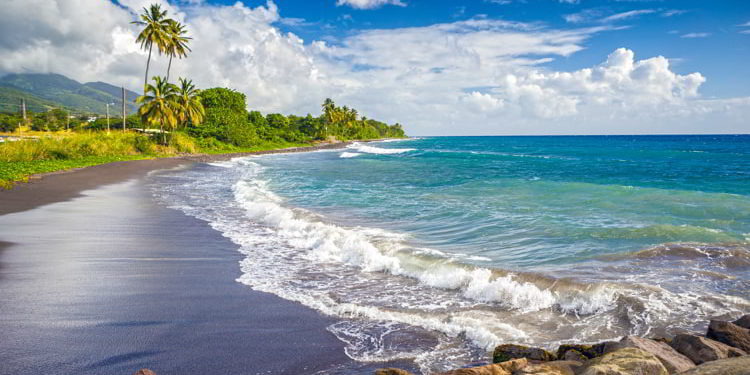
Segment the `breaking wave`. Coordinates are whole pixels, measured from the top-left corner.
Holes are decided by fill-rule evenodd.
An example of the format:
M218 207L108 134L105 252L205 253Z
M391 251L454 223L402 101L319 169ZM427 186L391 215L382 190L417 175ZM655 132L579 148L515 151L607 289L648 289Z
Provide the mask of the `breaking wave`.
M347 146L347 148L353 149L359 152L373 154L398 154L417 150L416 149L410 148L383 148L362 144L358 142L355 142Z

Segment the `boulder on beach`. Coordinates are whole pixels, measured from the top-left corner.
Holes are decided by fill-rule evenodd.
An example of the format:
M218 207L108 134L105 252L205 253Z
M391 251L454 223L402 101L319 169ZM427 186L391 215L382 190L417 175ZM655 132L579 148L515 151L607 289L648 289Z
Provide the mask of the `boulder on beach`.
M589 359L591 359L577 350L573 349L568 349L570 350L565 351L562 357L557 357L564 360L575 361L584 362Z
M746 314L735 321L732 323L734 324L741 327L748 329L750 329L750 314Z
M629 347L641 349L653 355L658 358L667 370L669 374L677 373L688 370L695 367L695 363L687 357L681 354L664 342L643 338L636 336L626 336L618 342L606 345L605 352L610 352Z
M650 353L638 348L630 347L626 347L606 354L602 356L589 361L575 372L580 375L668 375L667 369L657 357Z
M530 360L543 361L552 361L557 359L556 355L544 349L512 344L504 344L496 347L493 353L493 363L499 363L518 358L526 358Z
M526 367L528 363L527 359L522 358L512 360L483 366L459 369L441 373L438 375L511 375ZM401 375L399 374L381 374L384 375Z
M711 339L718 341L725 344L742 350L747 353L750 353L750 329L744 328L731 322L712 320L711 319L706 336Z
M737 357L718 360L704 363L690 370L680 374L681 375L750 375L750 356L743 356L741 357Z
M382 368L375 371L375 375L413 375L413 374L405 370L400 369L396 368Z
M551 361L549 362L530 364L516 372L512 375L574 375L576 368L580 367L583 363L576 361Z
M673 339L670 344L675 350L689 358L696 364L700 364L721 359L746 355L744 351L705 337L689 334L678 334Z
M563 344L559 346L556 354L558 358L563 359L569 351L575 351L584 356L588 359L591 359L603 355L605 350L606 345L610 344L614 344L616 342L603 342L598 344L592 345L566 344Z

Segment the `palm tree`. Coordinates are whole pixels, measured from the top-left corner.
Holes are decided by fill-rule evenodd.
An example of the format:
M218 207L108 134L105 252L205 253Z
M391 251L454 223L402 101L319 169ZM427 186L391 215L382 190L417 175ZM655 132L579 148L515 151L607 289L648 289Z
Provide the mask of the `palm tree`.
M135 101L141 105L138 112L141 117L141 121L145 124L155 125L159 125L160 131L162 135L162 142L166 145L166 140L164 134L164 129L173 129L176 127L178 118L177 91L177 86L170 84L164 78L157 76L153 78L154 84L147 84L146 89L146 93Z
M327 123L333 124L337 118L336 113L336 107L334 101L327 97L322 105L327 125L324 128L324 136L327 136L328 132Z
M169 78L172 60L175 56L179 58L186 57L188 52L192 50L186 45L191 38L186 36L187 31L185 26L178 22L173 20L169 20L169 26L167 30L168 38L168 42L164 52L170 56L169 61L167 75L167 82Z
M181 124L185 125L188 121L194 125L200 124L203 120L205 112L199 97L200 90L196 89L191 80L180 78L179 81L180 85L177 93L178 119Z
M167 10L162 11L159 4L152 4L148 9L144 7L143 12L140 16L140 20L131 22L140 26L145 26L138 36L135 42L140 43L142 49L148 49L149 52L147 62L144 84L144 94L146 93L148 82L148 73L153 46L156 44L159 53L164 52L170 41L168 32L170 20L166 18Z

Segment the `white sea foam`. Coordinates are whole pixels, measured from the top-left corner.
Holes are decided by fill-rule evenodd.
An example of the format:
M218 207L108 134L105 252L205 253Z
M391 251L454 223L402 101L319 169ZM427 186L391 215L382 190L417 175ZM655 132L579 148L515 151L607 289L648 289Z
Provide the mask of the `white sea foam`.
M412 151L416 150L412 148L383 148L362 144L358 142L355 142L347 146L348 148L356 150L359 152L374 154L398 154Z
M239 158L227 163L237 168L216 168L198 175L187 174L177 188L160 187L156 190L176 208L204 220L238 245L245 257L240 264L242 274L237 281L342 319L328 329L347 344L345 353L356 360L376 361L414 357L425 372L459 366L482 357L496 344L510 341L527 344L550 344L564 340L588 341L606 339L630 333L643 334L664 323L683 329L703 317L738 311L733 306L748 306L747 301L716 295L709 297L688 293L669 292L657 286L638 286L641 281L635 278L626 284L602 283L567 285L560 281L540 282L532 277L463 264L460 260L478 260L466 255L408 246L409 238L405 234L381 229L340 225L312 212L288 206L283 198L275 194L256 158ZM410 342L403 338L433 334L436 339L395 347L392 342ZM480 348L476 357L466 358L457 353L467 353L471 350L462 344ZM555 321L554 328L545 323ZM622 320L629 322L622 328Z
M376 246L370 239L366 232L360 229L342 227L325 221L307 211L285 207L281 198L267 189L267 181L256 179L246 179L236 183L233 188L238 202L245 210L248 218L273 228L285 242L297 248L306 250L305 257L314 262L337 262L357 267L366 272L382 272L414 279L427 286L458 291L465 297L476 301L497 303L507 308L522 311L535 311L556 307L576 313L591 313L610 307L612 300L596 294L570 296L553 291L541 289L532 283L520 280L515 276L494 277L491 270L455 264L447 260L437 264L415 258L406 246L391 242L389 246ZM434 249L430 255L442 254Z
M340 154L340 158L351 158L356 157L361 155L361 153L351 152L343 152Z

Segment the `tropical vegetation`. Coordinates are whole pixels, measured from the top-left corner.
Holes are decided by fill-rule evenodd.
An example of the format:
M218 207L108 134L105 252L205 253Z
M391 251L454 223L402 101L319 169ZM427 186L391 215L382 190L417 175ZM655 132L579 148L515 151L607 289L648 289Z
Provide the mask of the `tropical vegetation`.
M17 110L0 114L0 132L6 133L0 144L0 186L9 187L15 181L22 181L32 174L121 160L199 153L246 152L308 145L314 142L405 137L403 127L398 123L391 125L359 115L358 110L345 106L339 107L330 97L322 103L320 115L297 116L274 113L264 115L257 111L248 111L245 94L226 88L197 89L191 79L179 78L176 85L168 81L173 57L184 58L190 50L186 27L167 17L167 11L155 4L144 10L135 23L143 27L136 40L148 52L143 95L137 97L137 112L124 118L95 116L90 112L72 112L64 107L53 107L47 102L34 102L34 107L28 109L25 119ZM62 83L67 91L88 92L109 101L119 89L101 82L82 85L63 76L55 76L33 87L41 87L50 94L58 92L50 81ZM170 56L166 76L157 75L148 80L151 57L154 46L158 53ZM15 76L16 88L26 86ZM158 135L148 129L159 129ZM115 132L100 130L123 129Z

